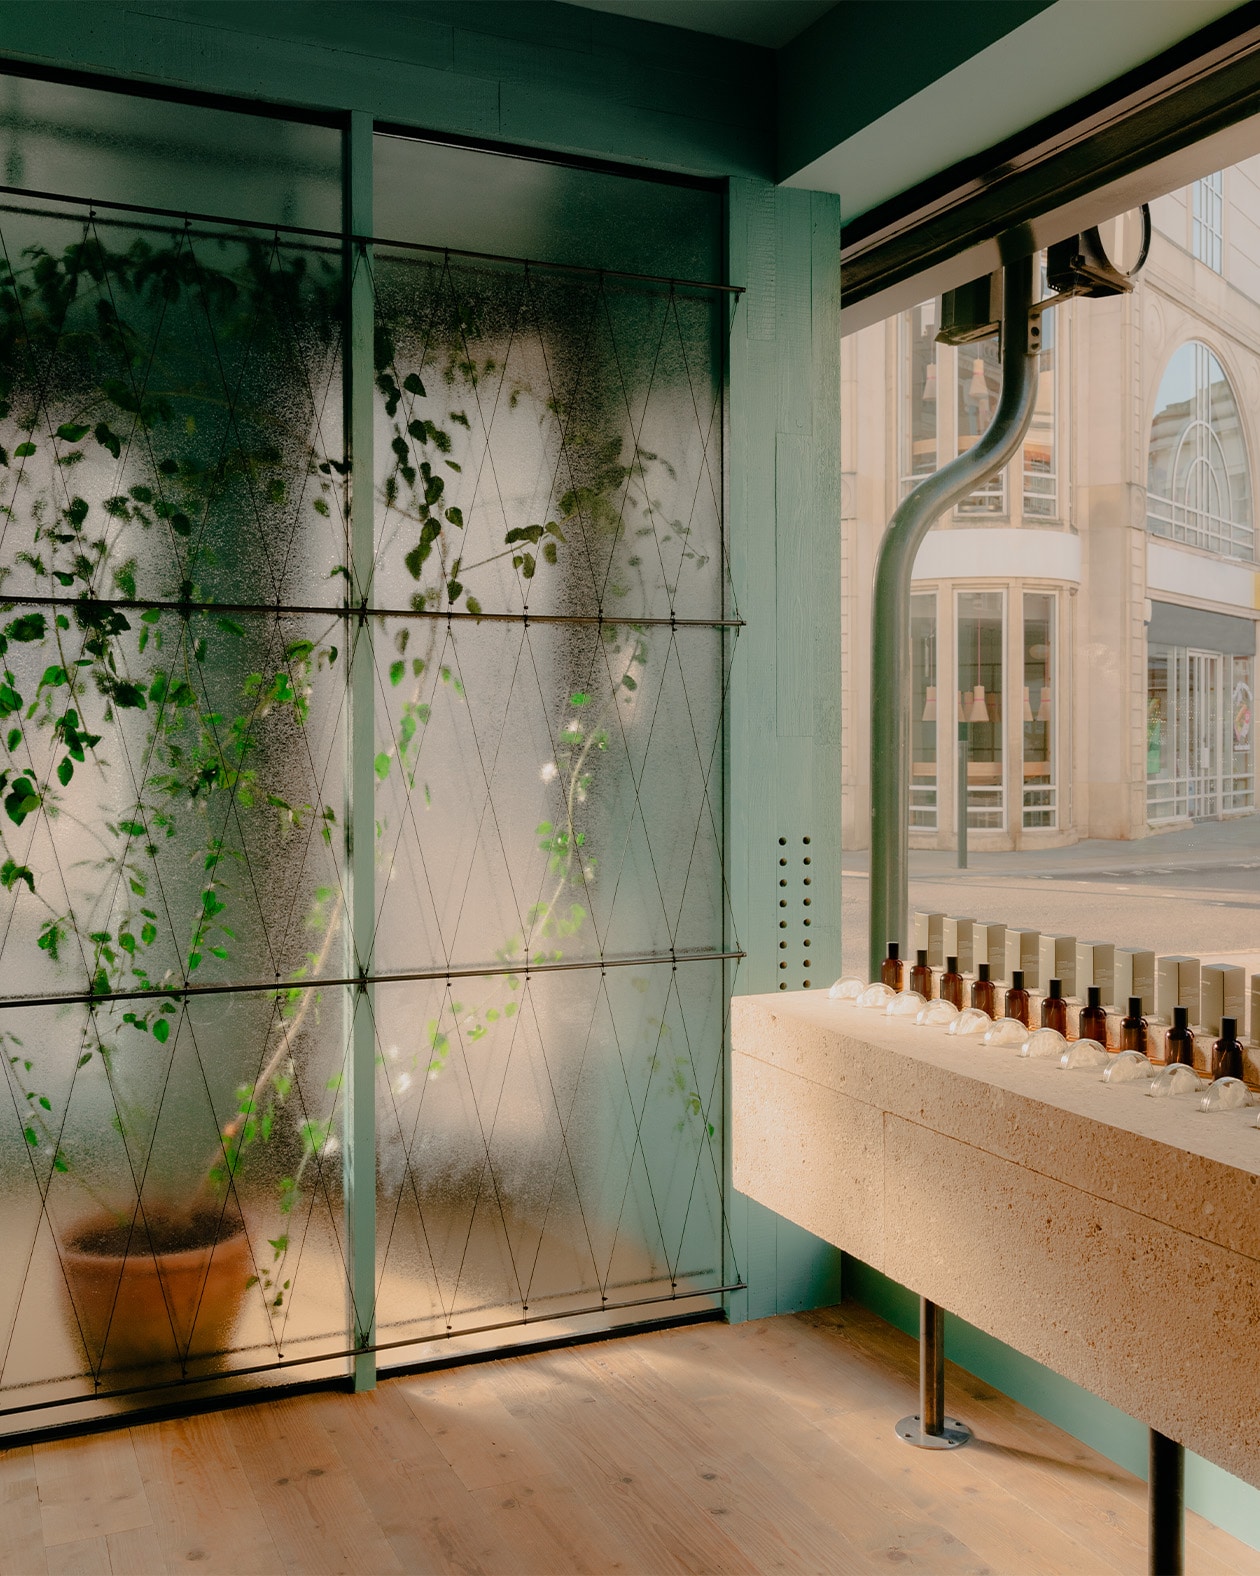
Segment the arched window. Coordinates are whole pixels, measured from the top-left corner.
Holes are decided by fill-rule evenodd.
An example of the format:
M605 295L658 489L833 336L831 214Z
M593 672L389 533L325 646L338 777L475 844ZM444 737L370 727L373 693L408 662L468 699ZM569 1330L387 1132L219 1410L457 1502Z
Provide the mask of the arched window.
M1148 527L1156 534L1232 556L1253 560L1255 542L1248 463L1238 407L1225 371L1211 350L1201 342L1191 340L1174 352L1160 383L1150 437L1148 464Z

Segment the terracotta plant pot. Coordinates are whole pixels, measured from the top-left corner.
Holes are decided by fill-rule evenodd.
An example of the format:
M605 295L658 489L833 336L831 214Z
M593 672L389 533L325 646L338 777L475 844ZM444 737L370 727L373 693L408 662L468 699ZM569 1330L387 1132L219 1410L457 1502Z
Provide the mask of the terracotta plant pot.
M68 1236L61 1253L72 1329L95 1372L167 1367L228 1349L252 1270L248 1241L240 1218L208 1209L188 1214L141 1214L131 1226L103 1214L81 1222Z

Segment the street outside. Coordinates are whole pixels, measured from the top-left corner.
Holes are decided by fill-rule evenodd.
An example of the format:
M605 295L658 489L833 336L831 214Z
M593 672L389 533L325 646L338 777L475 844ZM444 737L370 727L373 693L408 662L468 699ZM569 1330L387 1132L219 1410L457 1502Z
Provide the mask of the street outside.
M1260 816L1201 824L1188 829L1130 842L1093 840L1047 851L971 854L967 870L958 871L954 852L913 850L910 857L910 910L934 911L1087 940L1154 949L1157 955L1187 954L1204 961L1242 964L1249 976L1260 971ZM867 977L868 855L864 849L843 854L843 974Z

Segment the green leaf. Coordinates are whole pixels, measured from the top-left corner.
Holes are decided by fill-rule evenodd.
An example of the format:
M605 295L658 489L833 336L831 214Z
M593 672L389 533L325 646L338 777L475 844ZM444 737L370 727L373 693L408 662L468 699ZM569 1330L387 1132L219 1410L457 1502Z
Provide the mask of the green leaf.
M405 674L406 664L404 660L395 660L391 665L389 671L391 685L396 686L400 683Z
M57 768L57 776L62 786L68 785L74 773L74 763L67 755L59 764Z
M16 446L14 452L15 456L23 458L33 456L37 451L37 447L33 442L26 441Z
M403 388L408 392L421 397L427 397L424 386L419 376L414 372L407 375L403 382Z
M7 889L11 889L20 881L25 881L33 895L35 888L33 874L27 866L18 866L12 858L8 858L0 868L0 885Z
M383 781L387 779L390 773L391 763L389 755L385 752L379 752L375 758L374 763L375 773L379 780Z
M446 509L445 516L448 522L460 528L464 528L464 521L462 510L457 506L451 506Z
M589 700L589 695L587 692L579 691L570 695L570 704L576 708L581 707L587 704Z
M477 599L470 595L465 598L466 607L468 612L476 616L481 614L482 609L481 605Z
M166 1043L170 1033L170 1022L168 1018L158 1017L151 1028L154 1038L160 1043Z
M14 620L6 627L5 634L9 639L19 642L26 643L42 640L46 634L47 626L45 615L41 613L28 613Z
M89 430L87 426L70 423L65 423L57 428L57 436L68 443L77 444L86 436Z

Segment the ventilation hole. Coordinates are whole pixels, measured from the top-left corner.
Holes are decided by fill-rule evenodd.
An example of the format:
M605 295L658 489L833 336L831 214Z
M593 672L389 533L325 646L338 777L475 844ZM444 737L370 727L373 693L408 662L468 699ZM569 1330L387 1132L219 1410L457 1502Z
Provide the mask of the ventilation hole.
M809 988L811 983L808 978L803 981L803 988Z
M787 983L784 981L780 981L779 986L779 990L787 990Z
M786 846L786 838L781 837L777 840L780 847Z
M811 864L811 858L807 855L803 860L803 864L807 866Z
M779 884L780 888L786 887L787 883L786 879L780 879Z
M810 837L805 836L801 839L804 845L809 845L811 841Z
M787 904L785 899L780 899L779 904L780 908L786 908Z
M805 938L803 944L805 948L809 948L811 944L810 938Z
M811 925L811 921L808 917L803 920L803 925L807 927Z
M779 860L779 865L782 867L786 866L787 861L784 857Z
M786 949L788 944L786 940L781 940L779 944L780 949Z
M787 929L787 922L785 919L781 919L779 923L781 929Z
M812 901L809 897L803 899L804 906L810 906Z
M782 970L786 970L788 966L786 961L780 961L779 968Z
M809 886L812 884L812 880L809 876L802 879L805 886Z

